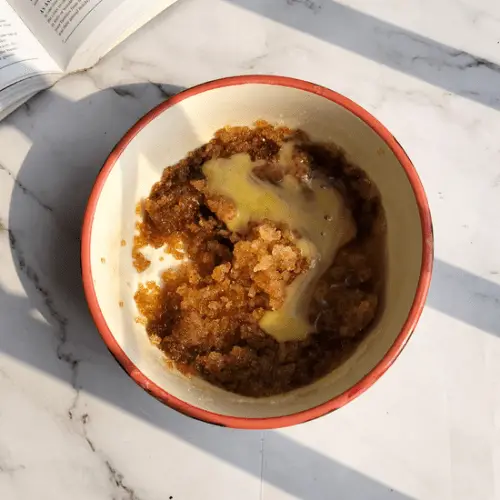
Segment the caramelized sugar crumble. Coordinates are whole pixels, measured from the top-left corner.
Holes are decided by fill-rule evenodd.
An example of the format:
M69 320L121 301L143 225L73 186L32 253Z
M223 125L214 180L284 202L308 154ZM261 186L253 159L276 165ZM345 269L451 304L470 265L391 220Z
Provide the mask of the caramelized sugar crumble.
M304 132L257 122L254 127L227 127L218 131L210 142L191 152L184 159L164 170L161 180L154 185L149 196L135 210L140 218L131 256L138 272L144 271L151 263L140 250L147 245L163 248L180 261L177 267L166 270L161 277L161 285L151 281L139 285L134 297L140 314L136 321L144 323L150 339L184 373L196 375L227 390L248 396L259 397L282 393L306 385L327 374L345 360L364 337L374 320L383 297L383 259L385 235L385 220L378 192L364 172L350 163L335 145L313 143ZM257 165L252 173L262 180L279 187L286 176L294 176L305 189L316 175L321 175L325 184L338 190L356 225L355 237L342 247L315 286L308 311L311 330L306 339L280 342L264 330L259 323L267 312L280 310L292 283L315 265L301 247L299 235L285 223L266 219L250 222L245 231L232 231L227 228L236 215L237 208L232 199L209 192L203 169L205 162L220 158L227 158L246 152ZM288 162L279 162L279 155L283 144L293 141L293 150Z

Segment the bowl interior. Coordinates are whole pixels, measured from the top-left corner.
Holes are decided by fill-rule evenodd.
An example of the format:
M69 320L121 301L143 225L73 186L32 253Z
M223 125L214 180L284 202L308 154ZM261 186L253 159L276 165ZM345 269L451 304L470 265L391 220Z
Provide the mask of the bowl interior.
M196 407L223 415L251 418L261 418L288 415L320 405L350 389L377 365L393 344L407 318L415 296L422 262L422 227L415 195L405 172L392 150L370 126L339 104L317 94L290 87L258 83L249 83L211 89L191 96L166 109L137 133L119 157L105 180L97 202L91 229L90 250L90 266L96 297L105 322L127 357L146 377L173 396ZM198 379L189 379L167 367L162 353L150 344L143 326L135 321L138 315L133 298L138 283L152 279L157 280L162 269L175 263L167 258L162 262L154 255L152 267L141 275L132 267L131 248L136 220L135 208L137 203L149 194L152 184L158 180L165 166L175 163L189 151L210 140L216 130L227 125L250 125L258 119L264 119L274 124L303 129L315 140L334 142L344 149L349 159L365 170L380 190L386 214L388 231L387 284L385 305L378 323L349 360L331 374L309 386L284 395L261 399L252 399L232 394Z

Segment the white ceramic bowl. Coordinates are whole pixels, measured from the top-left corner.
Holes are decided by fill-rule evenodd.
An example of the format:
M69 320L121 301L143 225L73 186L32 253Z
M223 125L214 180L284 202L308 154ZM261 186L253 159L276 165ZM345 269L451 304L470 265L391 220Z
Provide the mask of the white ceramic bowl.
M304 81L274 76L240 76L213 81L182 92L151 111L126 134L108 158L95 183L85 216L82 241L82 269L85 291L92 315L105 342L118 361L138 384L164 403L195 418L227 426L245 428L272 428L304 422L332 411L347 403L372 385L394 361L408 340L421 314L430 281L433 251L431 219L424 191L412 163L394 137L370 114L348 99L330 90ZM196 378L187 378L167 366L161 352L150 344L143 326L135 322L137 314L133 296L139 280L144 281L131 265L131 247L134 231L136 203L149 194L152 185L159 179L164 167L175 163L192 150L210 140L216 130L227 125L252 125L259 118L272 123L305 130L313 140L334 142L344 149L349 159L366 171L379 188L387 219L388 257L386 298L380 321L346 362L327 376L308 386L283 395L259 399L247 398L224 391ZM150 276L157 277L159 269L149 270Z

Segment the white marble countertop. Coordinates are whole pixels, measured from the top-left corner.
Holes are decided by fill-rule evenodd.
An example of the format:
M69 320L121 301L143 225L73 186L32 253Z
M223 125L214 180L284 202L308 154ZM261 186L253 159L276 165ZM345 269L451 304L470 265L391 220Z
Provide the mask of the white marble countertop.
M341 0L182 0L131 38L90 71L68 77L24 106L0 125L0 498L4 500L138 500L377 499L482 500L500 498L500 37L500 3L496 0ZM231 431L191 420L161 405L134 384L108 353L89 316L82 293L79 270L79 231L86 199L101 164L120 137L139 117L174 91L212 78L243 73L275 73L311 80L342 92L369 110L393 132L413 160L426 187L434 220L436 251L435 273L427 306L411 342L391 370L364 395L334 414L295 428L263 432Z

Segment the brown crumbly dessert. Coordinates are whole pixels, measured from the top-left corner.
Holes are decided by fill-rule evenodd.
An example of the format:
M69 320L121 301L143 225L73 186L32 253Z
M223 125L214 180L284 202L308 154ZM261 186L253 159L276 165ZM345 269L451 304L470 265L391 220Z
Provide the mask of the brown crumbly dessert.
M141 217L132 252L135 266L139 272L147 268L150 262L140 253L145 244L158 248L166 244L171 255L188 260L163 274L161 287L152 282L140 285L135 295L135 300L151 341L183 372L199 376L216 385L243 395L258 397L282 393L306 385L330 372L351 354L375 319L383 293L383 261L385 222L378 192L364 173L346 160L342 152L333 145L312 143L304 132L258 122L255 127L228 127L217 132L212 140L163 172L162 179L154 185L149 196L137 210ZM234 215L235 207L230 200L206 193L202 166L209 159L229 157L237 153L248 153L253 160L264 160L265 164L253 171L262 179L276 184L288 173L305 182L317 170L326 175L333 186L341 192L357 226L357 238L342 248L316 288L309 312L316 331L302 341L279 342L260 328L258 323L266 311L278 309L283 303L287 286L308 269L310 264L295 244L296 238L289 228L268 220L252 223L244 235L227 230L225 222ZM277 155L283 143L291 139L296 144L292 163L285 168L277 162Z

